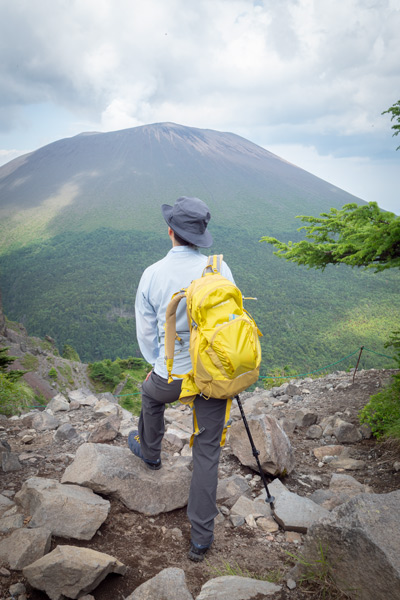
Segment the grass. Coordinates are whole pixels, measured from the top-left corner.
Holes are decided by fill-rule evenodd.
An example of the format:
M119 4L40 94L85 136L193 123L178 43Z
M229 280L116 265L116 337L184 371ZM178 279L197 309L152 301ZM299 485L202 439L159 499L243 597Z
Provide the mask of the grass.
M281 582L283 578L283 574L280 569L273 570L260 575L240 567L237 562L233 567L228 561L223 561L220 566L211 564L207 559L206 562L212 577L231 576L237 576L259 580L277 584Z
M33 371L38 369L39 365L39 359L35 356L29 353L26 353L20 360L20 361L22 365L26 370Z

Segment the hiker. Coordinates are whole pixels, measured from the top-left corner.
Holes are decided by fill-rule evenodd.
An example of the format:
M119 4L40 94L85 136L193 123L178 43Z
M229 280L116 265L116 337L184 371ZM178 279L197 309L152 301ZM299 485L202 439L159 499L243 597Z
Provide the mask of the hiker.
M142 405L138 431L131 431L128 437L129 449L151 469L156 470L161 468L161 445L165 429L164 424L164 406L179 399L182 379L176 378L169 384L165 358L164 342L165 334L164 330L166 309L174 293L188 286L193 279L200 278L207 263L207 257L199 252L198 248L209 248L214 241L207 227L211 215L206 204L198 198L179 197L173 206L162 204L163 216L168 226L168 233L173 247L163 259L150 266L144 271L138 287L135 306L137 338L142 355L153 367L142 386ZM218 513L216 498L221 437L225 422L226 400L197 396L194 402L199 429L205 428L194 440L193 451L193 470L187 512L191 527L191 541L188 557L195 561L202 561L213 540L214 520ZM179 349L174 356L174 373L185 374L192 369L189 347L189 327L186 311L186 302L181 302L176 314L176 331L180 338ZM231 271L222 261L221 274L234 283Z

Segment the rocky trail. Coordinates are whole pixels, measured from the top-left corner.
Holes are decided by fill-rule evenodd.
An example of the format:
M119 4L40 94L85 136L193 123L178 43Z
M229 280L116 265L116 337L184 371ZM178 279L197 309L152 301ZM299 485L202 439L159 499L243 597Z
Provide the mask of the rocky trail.
M310 597L294 579L292 554L300 555L306 547L310 531L321 515L331 514L357 499L388 495L400 511L398 494L400 489L400 448L375 442L366 426L360 427L357 415L371 396L390 380L391 371L371 370L356 373L336 372L321 379L296 381L268 391L259 389L241 396L262 464L268 466L267 479L276 498L274 519L267 504L258 498L263 494L262 480L251 465L251 453L237 406L232 409L233 424L220 460L218 498L219 515L216 520L215 541L204 563L191 563L187 558L189 530L185 507L190 479L191 452L188 445L191 429L191 411L180 405L166 409L167 432L164 441L162 470L150 473L127 449L127 435L136 425L136 418L120 408L110 394L96 395L84 388L56 395L45 410L10 418L0 417L0 599L58 600L64 597L101 600L175 598L183 600L213 598L274 598L296 600ZM91 550L111 556L101 573L95 573L67 594L61 580L74 560L91 566ZM44 565L36 571L25 566L53 555L57 551L61 557L55 557L46 582L39 580ZM272 583L251 580L251 592L242 589L248 579L217 580L230 571L269 579ZM389 552L400 555L399 533L389 527L385 534L393 545ZM400 598L400 584L397 593L375 591L374 599ZM389 560L392 576L400 581L400 564ZM28 533L43 534L33 542L28 559Z

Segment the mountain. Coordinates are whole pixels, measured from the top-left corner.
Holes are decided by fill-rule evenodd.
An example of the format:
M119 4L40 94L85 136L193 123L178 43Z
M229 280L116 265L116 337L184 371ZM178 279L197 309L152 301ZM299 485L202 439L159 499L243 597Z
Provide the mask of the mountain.
M207 202L213 215L209 226L216 242L211 252L223 252L244 295L258 297L258 301L247 306L264 332L263 345L265 368L289 365L306 370L337 360L364 344L378 351L400 314L397 272L376 274L333 267L322 273L309 271L274 257L271 248L258 242L264 234L286 239L299 240L297 214L315 215L346 203L362 201L234 134L161 123L108 133L85 133L55 142L0 167L0 285L6 314L13 320L22 321L30 333L43 336L48 333L61 346L66 343L73 345L83 360L137 354L133 309L135 291L143 269L169 251L169 242L160 209L162 203L172 204L180 195L198 196Z

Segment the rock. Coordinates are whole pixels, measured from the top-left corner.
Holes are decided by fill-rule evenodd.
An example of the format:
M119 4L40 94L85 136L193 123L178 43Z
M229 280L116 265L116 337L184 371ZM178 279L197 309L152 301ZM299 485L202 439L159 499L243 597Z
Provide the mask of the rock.
M239 475L233 475L227 478L219 480L217 490L217 502L223 502L227 507L232 507L239 498L241 496L247 492L250 493L250 487L248 483L245 478Z
M301 395L301 388L293 384L288 384L284 392L290 396Z
M319 460L322 460L326 456L334 456L336 457L344 455L348 456L348 450L346 447L337 445L328 445L320 447L313 449L314 456Z
M115 402L111 402L104 398L98 401L94 407L93 411L95 415L108 417L111 416L118 417L120 412L120 408Z
M101 443L114 440L118 434L121 421L117 416L113 416L111 417L107 417L103 419L96 425L94 430L90 434L87 442L97 443Z
M233 576L223 576L209 580L202 586L201 591L195 600L247 600L260 598L280 598L282 587L269 582L254 579L245 577Z
M53 397L47 405L46 407L46 411L50 411L53 415L55 412L64 411L69 411L70 409L70 404L66 398L61 394L57 394L57 395Z
M86 443L78 448L74 461L66 470L62 478L62 483L74 483L91 488L96 492L118 498L130 509L151 516L183 507L187 504L191 479L191 473L187 467L178 463L179 459L164 460L162 469L158 471L153 471L147 468L143 461L133 455L129 449L111 445Z
M19 514L9 514L5 513L0 519L0 533L7 534L14 530L21 528L24 520L23 515Z
M362 435L358 428L352 424L339 419L336 423L334 428L333 433L339 443L353 443L358 441L362 439Z
M41 432L45 431L54 430L61 424L53 415L49 413L45 410L35 415L32 421L32 426L36 431Z
M16 598L26 594L26 588L24 584L20 582L10 586L9 591L10 594Z
M318 417L316 413L310 412L306 412L301 410L297 410L295 414L295 421L297 426L302 428L303 427L309 427L313 425L317 422Z
M323 434L322 428L318 425L313 425L308 428L308 429L305 434L307 439L320 439L322 436L322 432Z
M24 509L26 513L32 516L28 526L32 528L39 527L46 527L56 536L86 540L90 540L107 517L110 509L110 503L96 494L90 489L74 485L63 485L54 480L34 477L27 480L15 497L16 502Z
M15 505L13 501L8 498L4 495L0 494L0 516L2 515L12 507Z
M270 494L275 497L274 506L274 515L275 519L282 528L287 531L296 531L300 533L307 533L308 528L315 522L325 517L329 516L329 511L318 505L307 498L299 496L291 492L281 483L279 479L275 479L269 486ZM264 491L261 497L265 497L266 493Z
M234 527L238 527L242 526L245 522L245 518L243 516L239 515L230 515L230 520L233 526Z
M179 568L166 568L160 572L154 577L150 579L134 590L125 600L193 600L193 596L189 591L186 584L185 572Z
M332 466L337 469L350 470L360 470L366 467L366 463L362 460L358 460L346 457L339 457L334 459L331 463Z
M10 452L3 452L1 455L1 460L2 468L3 472L12 472L20 470L22 467L19 461L17 454Z
M258 519L257 520L257 526L264 531L268 533L273 533L279 531L279 526L277 522L275 521L273 517L262 517Z
M23 569L23 574L32 587L44 591L51 600L63 600L63 596L74 599L79 598L83 593L92 591L110 573L125 574L126 566L113 557L90 549L70 546L57 546L53 551Z
M330 510L346 502L351 498L355 496L369 491L366 486L357 481L354 477L344 474L333 474L330 483L329 490L317 490L311 494L310 499L328 510Z
M262 415L254 417L249 417L248 420L249 427L256 447L260 453L259 457L262 470L274 475L279 475L292 472L294 465L294 453L288 437L278 422L274 417L267 415ZM250 467L255 470L259 470L253 454L246 430L242 421L237 421L231 426L229 436L229 441L232 451L242 464Z
M234 514L242 516L245 518L251 514L259 517L263 516L267 517L271 516L271 509L270 504L267 503L261 498L253 500L245 496L241 496L233 506L232 505L231 514Z
M325 562L335 565L332 574L336 581L342 588L347 589L351 598L369 600L399 598L400 582L400 531L398 525L400 521L400 489L387 494L362 494L350 500L333 511L331 518L314 524L309 530L303 552L304 557L308 560L320 560L320 542L324 548Z
M24 528L16 530L8 537L0 542L0 561L7 563L12 570L20 570L40 558L50 550L51 538L51 532L47 529L39 527L34 529L28 529Z
M74 427L69 423L65 423L58 428L54 435L54 440L57 442L71 441L75 439L78 441L80 437L78 433Z

